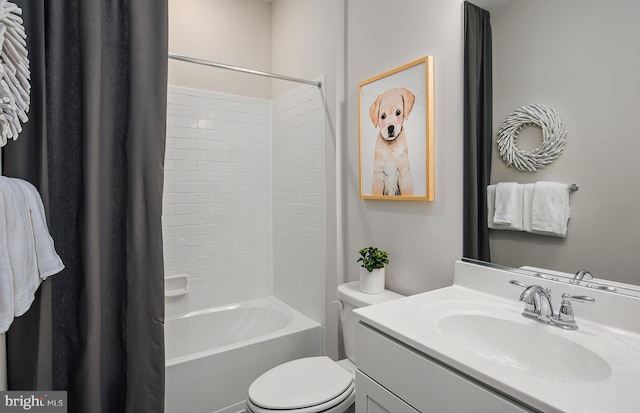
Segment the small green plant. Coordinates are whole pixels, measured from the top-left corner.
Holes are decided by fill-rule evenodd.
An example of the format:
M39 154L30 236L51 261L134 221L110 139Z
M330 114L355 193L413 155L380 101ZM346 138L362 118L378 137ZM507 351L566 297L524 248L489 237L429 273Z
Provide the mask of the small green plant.
M379 249L374 247L366 247L359 251L360 257L356 262L361 262L361 266L371 272L375 269L379 269L384 268L386 264L389 264L388 253Z

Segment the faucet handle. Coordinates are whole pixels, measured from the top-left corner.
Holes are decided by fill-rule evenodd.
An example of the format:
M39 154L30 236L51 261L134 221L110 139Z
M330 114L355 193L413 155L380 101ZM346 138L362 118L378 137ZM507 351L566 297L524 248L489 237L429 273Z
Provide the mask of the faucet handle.
M576 296L568 294L569 293L565 293L561 296L563 300L571 300L579 302L588 303L593 303L595 302L595 298L588 296Z
M509 283L519 286L525 289L521 295L520 300L525 301L528 305L530 302L530 297L537 293L542 292L546 294L549 299L551 296L551 290L548 288L544 288L538 285L527 285L519 281L515 280L510 280Z
M510 280L509 283L512 284L525 288L531 287L530 286L523 283L519 281L515 280Z
M553 317L551 321L553 324L567 330L576 330L578 327L575 321L574 314L571 301L575 301L585 303L591 303L595 302L595 298L588 296L575 296L565 293L562 296L562 302L557 316Z

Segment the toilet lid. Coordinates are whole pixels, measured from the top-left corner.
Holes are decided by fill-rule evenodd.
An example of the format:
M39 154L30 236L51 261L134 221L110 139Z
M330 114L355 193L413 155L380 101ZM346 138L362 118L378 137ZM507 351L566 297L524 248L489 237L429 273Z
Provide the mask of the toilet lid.
M248 391L248 396L251 402L257 406L267 409L282 410L299 409L324 403L335 398L345 392L354 383L353 375L326 356L297 359L283 364L266 372L253 382Z

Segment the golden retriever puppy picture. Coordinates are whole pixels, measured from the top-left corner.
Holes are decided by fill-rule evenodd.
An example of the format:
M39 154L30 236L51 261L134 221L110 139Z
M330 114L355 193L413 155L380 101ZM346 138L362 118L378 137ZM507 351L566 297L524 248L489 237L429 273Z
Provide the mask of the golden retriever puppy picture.
M372 185L371 195L398 195L414 196L413 180L408 153L407 141L403 127L403 123L408 117L413 107L415 100L415 95L409 90L405 88L392 88L380 94L372 104L369 111L371 120L378 133L376 139L374 157Z
M360 197L366 199L409 200L433 200L433 109L432 58L428 56L365 81L359 83L359 148L360 170Z

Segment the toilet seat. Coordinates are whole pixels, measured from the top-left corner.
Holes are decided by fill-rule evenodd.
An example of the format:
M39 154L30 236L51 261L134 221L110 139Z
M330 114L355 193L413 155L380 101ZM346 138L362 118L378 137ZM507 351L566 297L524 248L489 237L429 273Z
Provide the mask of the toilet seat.
M314 413L334 411L339 411L338 407L346 408L352 403L355 396L355 383L353 374L326 356L299 359L288 362L271 369L255 380L249 389L247 404L250 410L255 413L291 412L302 413Z
M250 399L246 401L251 413L288 413L292 412L299 413L319 413L344 412L348 406L349 406L355 401L355 383L353 383L347 390L337 397L324 403L303 408L293 409L265 409L255 405Z

